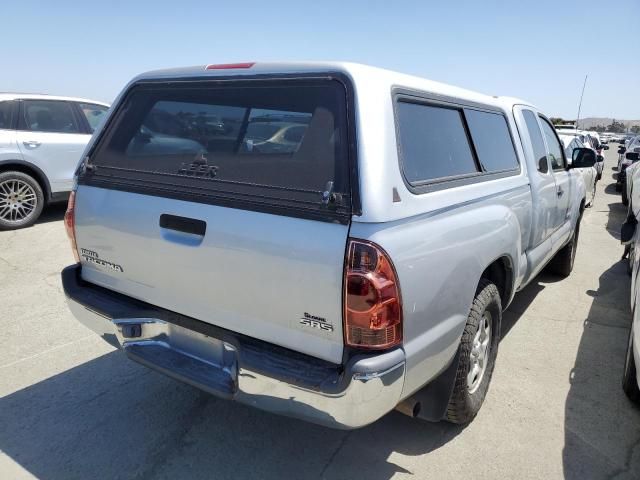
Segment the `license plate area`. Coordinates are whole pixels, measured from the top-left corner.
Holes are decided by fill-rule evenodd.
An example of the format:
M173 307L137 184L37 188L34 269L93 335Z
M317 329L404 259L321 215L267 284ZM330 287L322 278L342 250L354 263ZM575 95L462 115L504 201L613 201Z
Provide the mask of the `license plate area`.
M119 339L125 353L133 360L157 371L223 398L234 398L238 388L238 372L237 351L233 345L218 339L179 326L155 319L125 319L113 321L117 328Z

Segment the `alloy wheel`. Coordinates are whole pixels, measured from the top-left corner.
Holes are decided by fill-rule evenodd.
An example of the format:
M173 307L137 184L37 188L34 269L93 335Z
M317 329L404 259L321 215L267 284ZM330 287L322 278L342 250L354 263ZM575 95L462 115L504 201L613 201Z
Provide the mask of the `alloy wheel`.
M491 314L486 310L482 317L472 344L472 348L469 357L469 368L467 376L467 386L469 393L473 394L477 390L481 383L488 365L491 345L492 328L491 327L492 321Z
M37 203L37 196L33 187L23 180L15 179L9 179L0 183L0 219L12 223L16 223L21 222L33 214L36 209Z

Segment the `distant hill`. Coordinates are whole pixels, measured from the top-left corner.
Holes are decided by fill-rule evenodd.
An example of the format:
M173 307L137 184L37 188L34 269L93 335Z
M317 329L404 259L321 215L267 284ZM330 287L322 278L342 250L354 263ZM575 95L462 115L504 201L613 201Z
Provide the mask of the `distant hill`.
M579 127L587 130L594 127L598 125L607 126L613 122L614 118L594 117L589 117L582 119L578 122L580 123ZM625 124L627 128L629 128L635 125L640 125L640 120L628 120L614 119L618 122L621 122Z

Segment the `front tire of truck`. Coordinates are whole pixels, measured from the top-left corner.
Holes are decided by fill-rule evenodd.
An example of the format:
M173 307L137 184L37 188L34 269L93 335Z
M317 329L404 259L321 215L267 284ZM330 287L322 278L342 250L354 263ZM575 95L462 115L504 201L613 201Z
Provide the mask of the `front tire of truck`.
M579 216L572 236L570 240L563 248L559 250L549 264L549 268L553 273L562 277L568 277L571 273L573 269L578 242L579 238L580 226L582 215L582 210Z
M459 347L458 365L453 390L448 405L445 419L450 422L458 424L466 424L474 418L480 409L486 396L494 368L499 343L502 312L501 299L496 285L485 279L481 279L464 329Z

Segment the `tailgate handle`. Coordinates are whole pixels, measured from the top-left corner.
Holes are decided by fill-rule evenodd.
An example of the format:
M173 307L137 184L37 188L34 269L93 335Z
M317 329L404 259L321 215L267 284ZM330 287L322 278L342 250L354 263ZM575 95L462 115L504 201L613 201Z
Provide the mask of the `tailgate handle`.
M167 214L161 214L159 222L160 227L185 233L204 236L206 232L206 222L201 220Z

